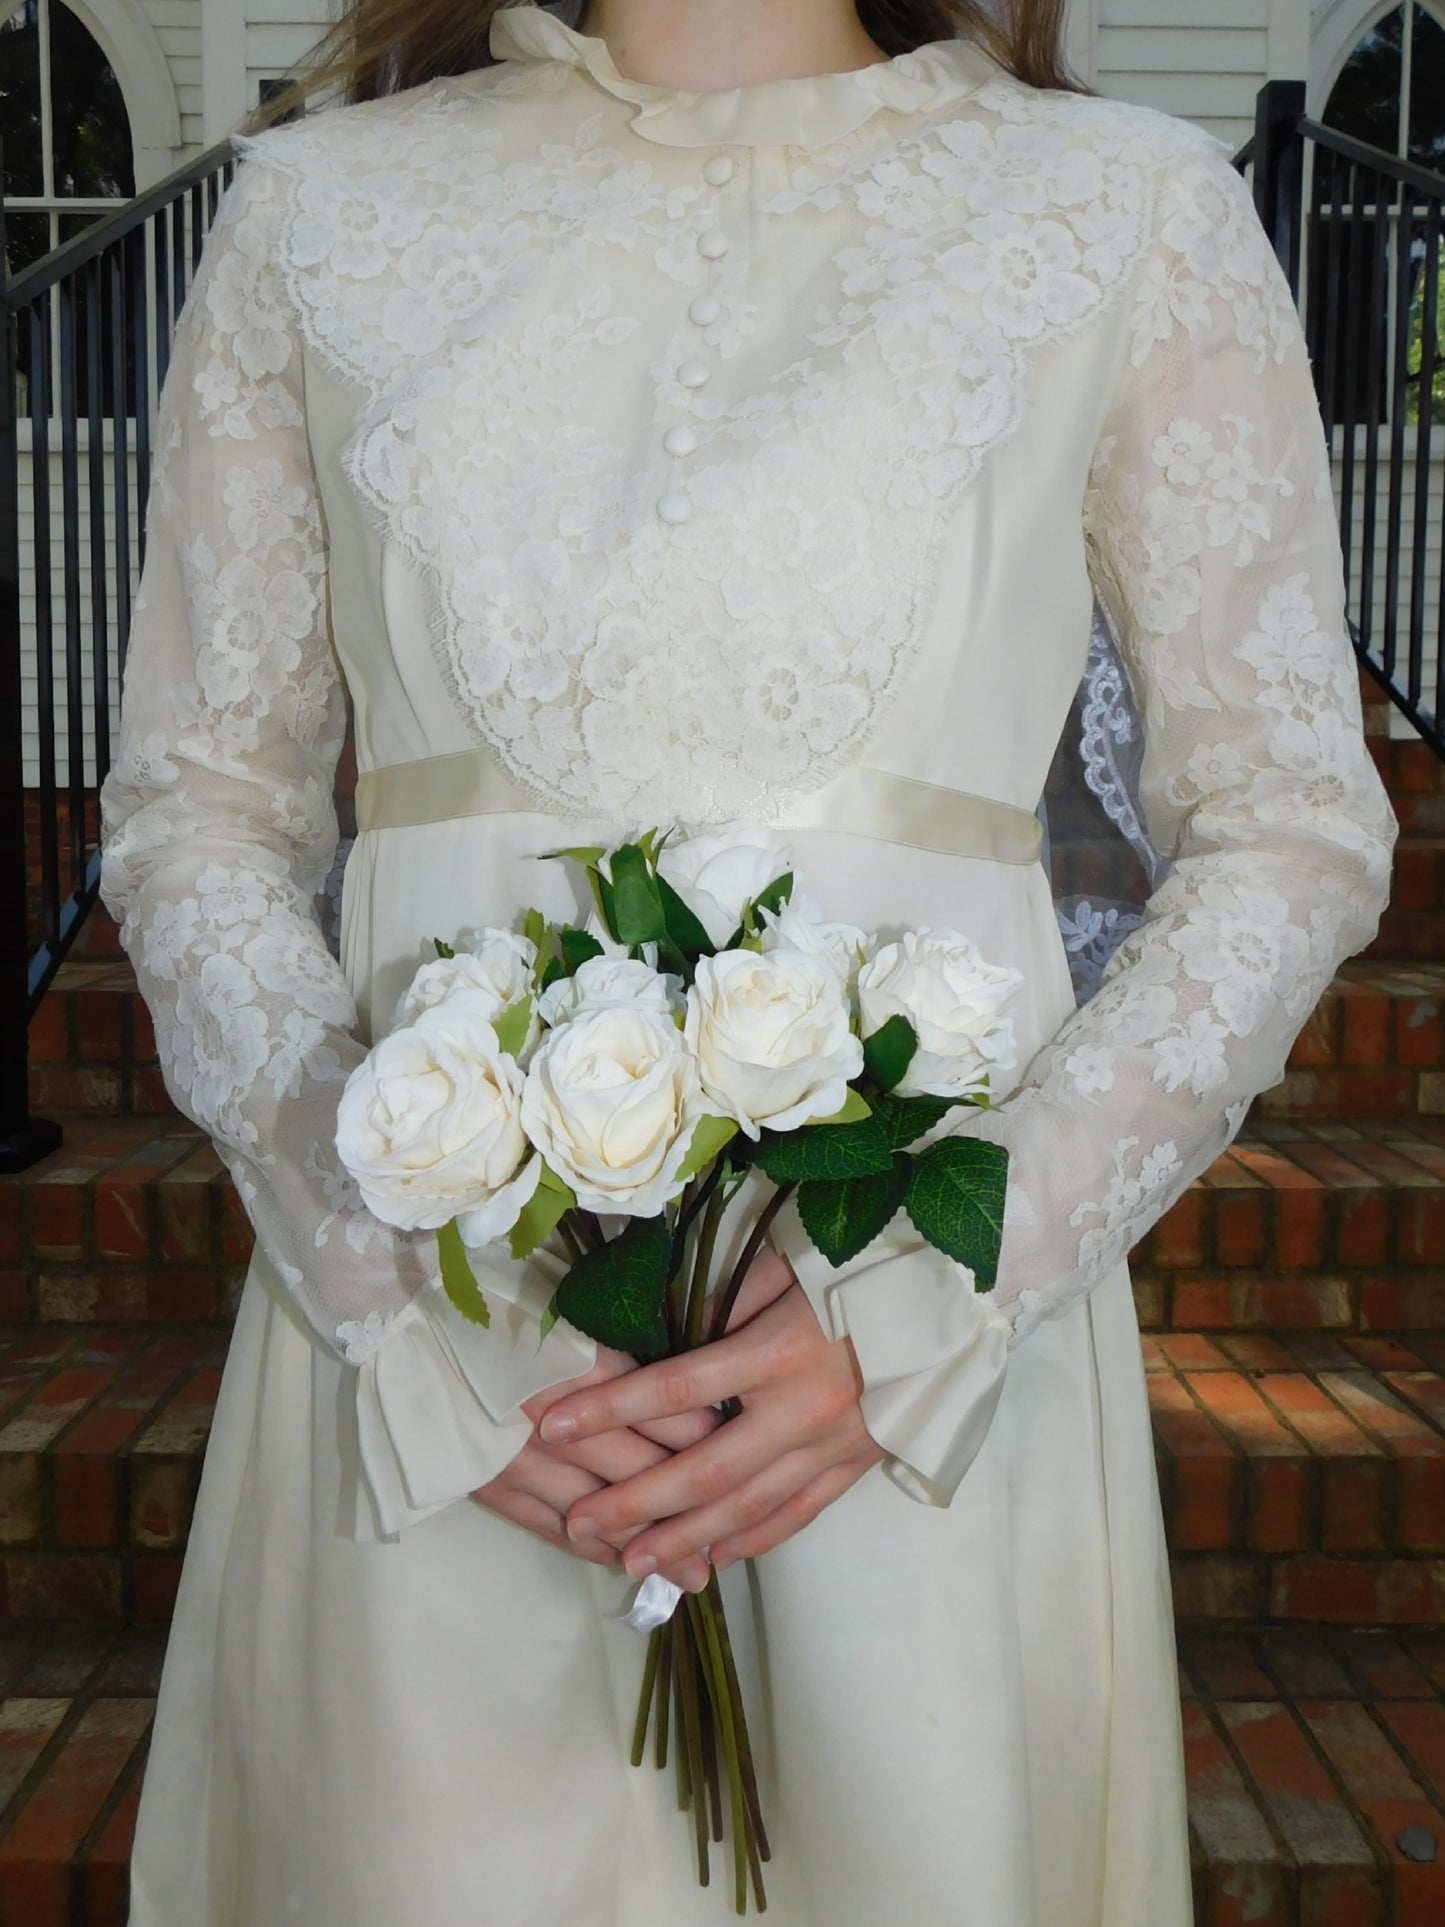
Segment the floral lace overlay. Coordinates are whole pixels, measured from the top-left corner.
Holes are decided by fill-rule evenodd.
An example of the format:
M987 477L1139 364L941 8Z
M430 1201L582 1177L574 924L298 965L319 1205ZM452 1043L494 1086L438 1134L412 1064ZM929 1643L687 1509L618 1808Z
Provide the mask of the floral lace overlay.
M1139 788L1150 843L1169 863L1138 924L1113 951L1094 994L1037 1055L1008 1099L960 1128L1010 1147L1010 1189L996 1302L1010 1317L1015 1342L1042 1318L1068 1311L1127 1252L1238 1132L1252 1098L1281 1078L1290 1046L1342 960L1369 942L1387 898L1396 822L1364 741L1327 450L1309 364L1289 289L1240 179L1219 157L1204 152L1171 171L1156 214L1157 240L1137 290L1129 368L1098 443L1084 511L1092 574L1146 728Z
M459 709L525 792L555 812L710 820L774 814L785 794L815 789L858 757L910 665L934 603L939 545L959 496L1022 417L1029 365L1043 347L1096 321L1137 277L1159 163L1209 139L1183 124L995 81L947 111L872 122L793 166L788 188L758 202L758 217L786 220L810 314L800 353L780 368L758 319L745 241L712 265L697 240L745 206L746 170L725 190L674 182L676 156L643 153L582 83L570 142L500 165L501 115L558 86L558 64L539 62L421 91L403 115L376 109L275 131L252 145L278 201L279 261L310 349L365 396L343 461L351 482L430 591L440 668ZM696 432L687 478L693 513L678 527L658 519L659 473L645 458L661 427L643 418L652 409ZM718 372L700 392L680 382L698 333L684 311L707 288L721 309L702 334ZM645 314L627 308L608 273L619 249L649 260L658 280ZM679 324L639 371L648 318L676 312ZM617 420L598 419L596 399L617 392ZM837 211L862 242L836 247ZM547 319L519 326L521 302Z

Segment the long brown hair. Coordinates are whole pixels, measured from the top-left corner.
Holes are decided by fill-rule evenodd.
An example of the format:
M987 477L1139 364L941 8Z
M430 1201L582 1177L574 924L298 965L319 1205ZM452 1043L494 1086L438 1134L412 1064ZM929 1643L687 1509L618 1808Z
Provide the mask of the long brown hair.
M343 15L317 49L305 74L261 109L256 121L276 119L320 91L354 101L368 100L440 77L494 64L488 45L490 22L505 0L345 0ZM856 0L857 15L866 32L889 57L956 35L974 39L1018 79L1038 87L1088 91L1065 67L1062 45L1065 0Z

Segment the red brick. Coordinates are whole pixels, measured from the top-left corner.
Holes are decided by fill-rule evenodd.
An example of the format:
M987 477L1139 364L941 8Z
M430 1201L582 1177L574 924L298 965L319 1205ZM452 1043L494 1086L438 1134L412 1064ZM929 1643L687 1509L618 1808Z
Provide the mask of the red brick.
M1183 1710L1185 1759L1188 1780L1191 1824L1205 1859L1208 1902L1207 1927L1256 1927L1260 1921L1285 1920L1286 1893L1284 1871L1269 1830L1250 1797L1228 1751L1202 1707L1186 1704Z
M1348 1066L1379 1066L1389 1062L1391 1002L1380 993L1346 985L1341 991L1342 1028L1341 1061Z
M1394 1392L1434 1425L1437 1430L1445 1433L1445 1379L1436 1371L1391 1369L1382 1371L1382 1378Z
M1216 1256L1219 1264L1230 1267L1259 1265L1265 1262L1265 1227L1267 1190L1238 1164L1229 1179L1221 1182L1209 1202L1214 1220ZM1250 1177L1252 1184L1241 1183L1241 1177Z
M1441 1289L1436 1279L1429 1275L1417 1278L1382 1276L1366 1273L1360 1276L1358 1283L1361 1328L1368 1330L1398 1332L1426 1331L1439 1326Z
M1396 1209L1396 1258L1399 1263L1409 1265L1445 1265L1445 1189L1407 1192L1399 1198Z
M31 1235L36 1256L47 1261L80 1260L85 1254L85 1217L84 1190L80 1184L60 1182L35 1184L31 1192Z
M1267 1616L1269 1610L1266 1566L1260 1559L1210 1554L1171 1556L1171 1582L1176 1619L1182 1624L1258 1621Z
M1207 1337L1193 1332L1181 1331L1163 1335L1158 1339L1159 1350L1175 1370L1196 1372L1225 1371L1229 1369L1230 1362Z
M101 1177L94 1186L96 1251L100 1259L144 1263L152 1255L147 1219L146 1189L143 1184L128 1181L123 1167L119 1172Z
M166 1175L157 1189L159 1253L163 1261L182 1264L204 1262L210 1255L215 1156L208 1147L195 1153Z
M28 1035L29 1057L32 1064L43 1063L64 1064L70 1055L67 1001L64 997L52 994L44 998L29 1020Z
M1271 1577L1270 1617L1357 1626L1431 1626L1445 1620L1445 1560L1356 1560L1307 1556L1277 1561Z
M1407 1651L1399 1639L1383 1632L1361 1632L1352 1636L1349 1647L1349 1658L1353 1667L1363 1678L1372 1697L1387 1700L1429 1698L1433 1690L1429 1675Z
M1445 1550L1445 1439L1397 1402L1387 1388L1367 1373L1332 1373L1323 1375L1323 1385L1358 1422L1381 1440L1398 1463L1397 1513L1395 1543L1403 1549Z
M39 1545L43 1530L40 1464L37 1453L8 1453L0 1454L0 1545L17 1547Z
M1292 1360L1281 1344L1273 1338L1259 1333L1233 1333L1221 1335L1217 1341L1219 1347L1243 1371L1253 1374L1292 1370Z
M1391 906L1396 911L1429 911L1437 908L1439 900L1437 851L1428 844L1400 841L1395 850Z
M38 1115L80 1113L110 1116L120 1110L124 1101L124 1086L120 1069L110 1066L88 1067L36 1064L31 1067L29 1088L32 1106Z
M1193 1330L1223 1331L1236 1322L1230 1282L1216 1277L1177 1281L1173 1285L1173 1318L1175 1324Z
M86 1064L118 1062L122 1054L121 1029L121 999L111 990L83 990L75 994L77 1054L80 1062Z
M1437 1927L1445 1908L1445 1860L1426 1866L1408 1861L1395 1843L1407 1826L1424 1826L1439 1836L1440 1818L1391 1746L1363 1708L1349 1704L1305 1703L1298 1709L1392 1862L1395 1890L1394 1927Z
M152 1018L148 1007L138 993L129 1000L131 1031L131 1058L135 1065L155 1065L157 1061L157 1051Z
M182 1557L172 1555L157 1555L150 1557L137 1557L134 1568L134 1622L138 1625L161 1625L169 1623L173 1613L182 1566Z
M199 1477L199 1461L135 1455L130 1459L130 1541L134 1546L154 1550L183 1549L191 1520Z
M1336 1062L1340 999L1332 991L1323 998L1297 1037L1289 1055L1289 1065L1303 1068L1328 1068Z
M147 1314L150 1319L171 1322L198 1322L215 1318L218 1311L216 1275L212 1272L157 1269L148 1279Z
M1185 1192L1155 1226L1149 1245L1149 1261L1158 1267L1181 1268L1201 1265L1205 1262L1204 1235L1206 1194L1197 1187Z
M137 1769L85 1860L86 1927L126 1927L129 1911L129 1865L143 1781L143 1774Z
M118 1562L100 1555L17 1552L0 1559L8 1604L1 1616L24 1620L120 1620L122 1603Z
M1412 1699L1387 1702L1380 1707L1380 1715L1408 1756L1416 1776L1425 1788L1433 1792L1438 1801L1445 1792L1445 1706L1434 1700Z
M1179 1645L1180 1655L1211 1697L1218 1699L1262 1700L1275 1697L1275 1690L1268 1676L1260 1667L1250 1641L1241 1634L1191 1629L1181 1633Z
M32 1315L29 1294L29 1273L19 1269L0 1269L0 1323L24 1321Z
M1321 1546L1327 1551L1382 1550L1386 1544L1382 1505L1385 1461L1381 1448L1309 1378L1302 1374L1269 1374L1258 1380L1258 1389L1323 1462L1321 1470Z
M1398 999L1395 1008L1395 1044L1397 1060L1403 1065L1419 1068L1438 1068L1445 1059L1445 1037L1442 1033L1441 1006L1437 998Z
M1307 1546L1308 1465L1300 1441L1283 1426L1243 1376L1230 1372L1192 1374L1188 1382L1195 1395L1245 1455L1247 1542L1253 1548L1269 1552L1300 1551Z
M100 1454L69 1454L58 1459L55 1468L55 1512L57 1541L63 1548L81 1550L108 1549L116 1544L118 1515L118 1472L115 1458Z
M1388 1336L1352 1335L1342 1338L1342 1345L1359 1363L1371 1371L1379 1373L1394 1371L1420 1371L1422 1364L1420 1357L1398 1338Z
M1232 1546L1236 1465L1236 1455L1179 1381L1165 1377L1149 1379L1149 1400L1156 1439L1162 1442L1168 1456L1172 1497L1165 1503L1172 1547L1184 1551L1221 1550Z
M222 1258L227 1263L243 1265L249 1261L254 1245L254 1229L233 1186L228 1181L221 1190L222 1235Z
M70 1707L70 1700L63 1698L12 1697L0 1700L0 1813L4 1812L10 1800L61 1725Z
M1299 1919L1316 1927L1346 1927L1381 1920L1380 1883L1371 1847L1346 1808L1339 1788L1327 1772L1287 1706L1258 1702L1220 1706L1220 1715L1279 1832L1299 1869Z
M71 1861L152 1720L153 1702L148 1699L98 1699L87 1709L59 1755L0 1845L0 1927L65 1927L71 1903Z

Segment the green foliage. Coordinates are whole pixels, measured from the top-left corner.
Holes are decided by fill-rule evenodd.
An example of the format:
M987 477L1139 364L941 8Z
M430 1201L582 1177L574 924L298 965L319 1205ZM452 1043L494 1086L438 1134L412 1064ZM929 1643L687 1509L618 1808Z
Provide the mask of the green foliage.
M826 1124L784 1133L763 1132L753 1160L775 1182L817 1181L836 1182L889 1170L893 1157L885 1131L874 1115L852 1123Z
M927 1095L900 1097L895 1093L880 1098L875 1102L874 1109L888 1135L892 1149L901 1149L911 1144L939 1123L956 1106L970 1102L965 1098L936 1097Z
M528 994L506 1007L493 1021L492 1026L497 1036L499 1047L506 1054L516 1059L526 1040L532 1017L533 999Z
M678 1174L680 1180L685 1181L700 1173L737 1135L739 1127L734 1120L706 1114L697 1123L686 1158Z
M454 949L442 939L434 937L433 942L437 957L441 959L452 959L455 955Z
M522 1260L532 1255L576 1201L571 1189L543 1162L536 1190L521 1213L510 1235L510 1250L513 1259Z
M491 1327L490 1312L473 1273L455 1219L441 1226L437 1233L442 1283L447 1297L460 1314L470 1322L485 1328Z
M891 1092L905 1074L917 1050L918 1039L916 1030L907 1018L899 1014L891 1017L877 1030L864 1039L864 1068L867 1075L874 1080L882 1091Z
M559 940L562 962L559 974L574 975L582 963L603 955L603 947L599 940L583 929L566 927L559 932Z
M885 1228L902 1204L910 1183L912 1161L906 1154L896 1157L888 1170L839 1182L812 1181L799 1186L797 1202L801 1222L820 1252L836 1268L866 1249Z
M995 1283L1002 1236L1008 1154L1005 1148L977 1140L945 1137L915 1158L905 1201L911 1221L926 1240L975 1272L975 1290L986 1290Z
M871 1115L871 1108L860 1092L850 1086L847 1090L843 1104L839 1110L827 1116L809 1119L805 1128L813 1128L860 1121Z
M610 861L610 926L616 939L630 948L666 938L667 921L657 877L642 847L636 844L624 844L612 853Z
M665 1217L660 1216L633 1220L623 1232L577 1261L562 1280L555 1299L560 1313L585 1334L604 1344L641 1360L664 1356L669 1340L662 1308L671 1270L672 1236Z

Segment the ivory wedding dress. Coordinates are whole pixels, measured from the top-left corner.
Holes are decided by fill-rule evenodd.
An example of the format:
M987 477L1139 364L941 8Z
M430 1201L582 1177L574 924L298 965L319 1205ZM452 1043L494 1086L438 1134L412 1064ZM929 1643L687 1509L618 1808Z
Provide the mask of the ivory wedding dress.
M1385 899L1394 822L1363 743L1326 449L1295 309L1242 182L1212 136L1151 110L1022 86L967 40L943 40L863 69L697 94L623 78L601 40L527 3L497 14L484 70L270 131L247 144L183 319L163 404L143 595L128 658L120 758L105 787L104 899L124 925L176 1101L216 1137L258 1231L211 1436L158 1705L133 1863L134 1927L702 1927L728 1917L726 1883L698 1889L670 1777L624 1763L642 1656L623 1575L579 1564L469 1501L527 1436L519 1401L589 1365L593 1348L565 1324L537 1343L551 1260L491 1268L492 1330L461 1324L435 1285L435 1238L392 1235L363 1210L333 1151L337 1096L433 938L574 905L574 880L541 852L659 823L776 822L825 913L878 929L950 924L1026 976L1018 1067L996 1113L961 1115L1012 1152L1002 1267L994 1292L896 1227L836 1275L785 1218L777 1231L829 1331L853 1334L884 1462L785 1547L725 1576L764 1756L772 1919L795 1927L1185 1927L1191 1907L1168 1578L1126 1252L1231 1138L1342 959L1370 939ZM1095 594L1107 608L1147 729L1142 801L1171 871L1081 1010L1028 826L1087 653ZM349 696L362 777L336 963L314 915L338 836L332 784Z

